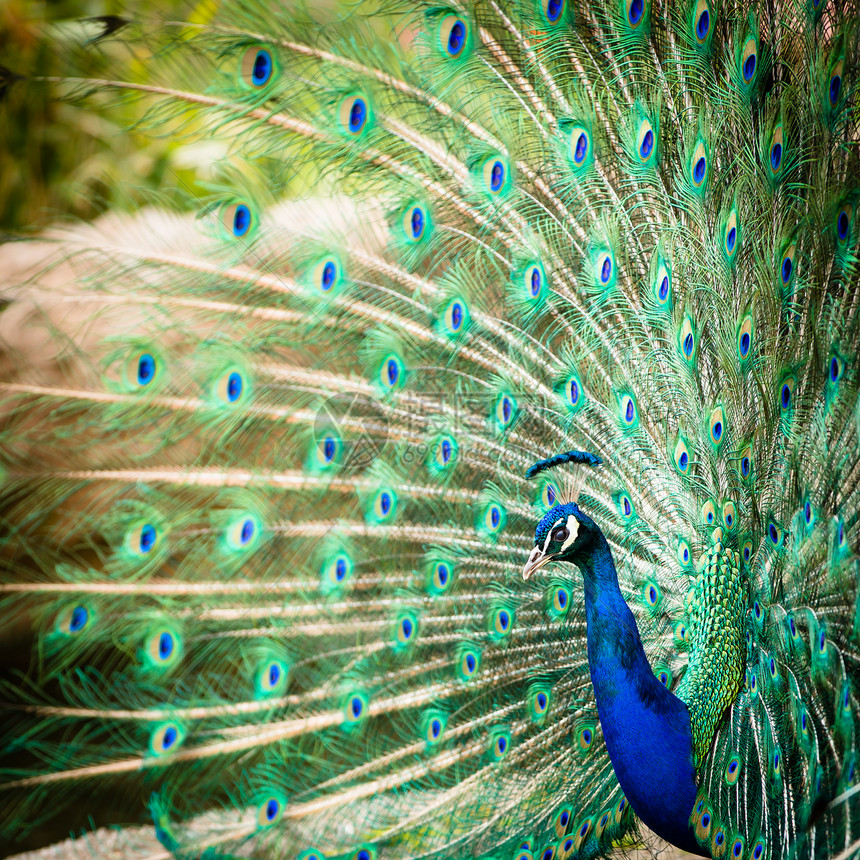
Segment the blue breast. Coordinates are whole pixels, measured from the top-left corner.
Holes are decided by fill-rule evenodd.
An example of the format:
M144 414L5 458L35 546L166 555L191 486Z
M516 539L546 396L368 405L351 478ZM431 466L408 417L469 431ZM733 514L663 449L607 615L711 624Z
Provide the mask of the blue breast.
M616 599L604 594L594 601L587 600L589 664L605 743L621 788L639 818L655 833L683 850L702 855L703 851L696 841L688 821L697 796L690 715L687 706L660 684L647 661L632 614L619 593Z

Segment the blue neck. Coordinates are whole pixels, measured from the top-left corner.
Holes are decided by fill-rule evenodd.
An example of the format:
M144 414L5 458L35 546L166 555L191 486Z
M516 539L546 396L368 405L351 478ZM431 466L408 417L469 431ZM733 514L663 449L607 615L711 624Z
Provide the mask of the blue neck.
M687 821L695 803L697 789L693 763L691 722L687 706L665 688L655 677L644 652L635 620L620 591L611 551L602 533L597 531L593 552L579 564L583 574L587 625L588 658L601 726L607 749L621 788L639 818L658 835L680 848L698 854L702 852Z

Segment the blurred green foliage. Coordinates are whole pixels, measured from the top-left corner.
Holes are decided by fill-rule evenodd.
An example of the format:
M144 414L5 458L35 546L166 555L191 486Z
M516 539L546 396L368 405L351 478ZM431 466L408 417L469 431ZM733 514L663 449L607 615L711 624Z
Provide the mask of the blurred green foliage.
M0 0L0 65L12 74L0 77L0 235L40 228L62 217L90 220L105 211L125 211L169 197L173 207L195 209L212 194L211 183L218 178L211 166L229 153L236 134L200 133L206 118L191 109L166 123L158 112L146 116L154 101L130 92L95 86L71 87L44 78L74 76L182 86L196 72L193 52L177 52L178 65L170 66L163 56L153 63L150 51L157 50L158 38L173 32L181 42L182 31L165 29L162 22L182 20L206 25L218 17L219 0L152 0L134 5L117 0ZM380 9L380 0L283 0L284 11L302 6L317 20L356 14L369 17L380 39L391 39L393 23ZM315 187L315 176L298 166L279 190L281 194ZM118 37L106 33L109 16L131 20ZM190 85L206 87L205 79Z
M8 0L0 5L0 63L12 73L0 104L0 230L11 232L43 225L65 215L88 220L108 209L128 209L164 189L181 188L194 194L197 161L184 152L183 142L167 136L159 137L133 127L140 113L133 104L100 93L79 102L62 99L62 89L37 78L68 74L72 54L84 74L99 76L109 68L111 75L128 80L145 79L145 64L119 40L97 38L106 28L92 18L123 14L126 10L121 3L110 0L61 0L44 4L30 0ZM146 14L188 14L188 2L146 3Z

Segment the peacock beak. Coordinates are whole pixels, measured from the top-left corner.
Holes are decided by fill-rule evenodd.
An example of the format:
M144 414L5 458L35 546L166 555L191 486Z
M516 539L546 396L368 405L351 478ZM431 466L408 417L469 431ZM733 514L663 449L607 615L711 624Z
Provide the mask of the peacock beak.
M535 545L523 569L523 579L527 580L540 569L553 560L552 554L545 554L541 547Z

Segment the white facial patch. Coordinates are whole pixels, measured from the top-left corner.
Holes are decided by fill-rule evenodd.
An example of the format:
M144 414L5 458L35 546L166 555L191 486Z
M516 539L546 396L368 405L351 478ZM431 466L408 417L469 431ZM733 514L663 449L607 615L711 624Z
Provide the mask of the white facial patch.
M566 526L569 532L569 536L562 546L561 551L564 552L575 542L578 534L579 522L573 515L568 515Z
M573 544L577 538L579 526L579 522L573 515L569 515L566 522L560 519L549 529L543 547L543 554L547 553L554 533L557 528L563 524L566 525L569 535L567 539L563 544L559 552L563 552Z

